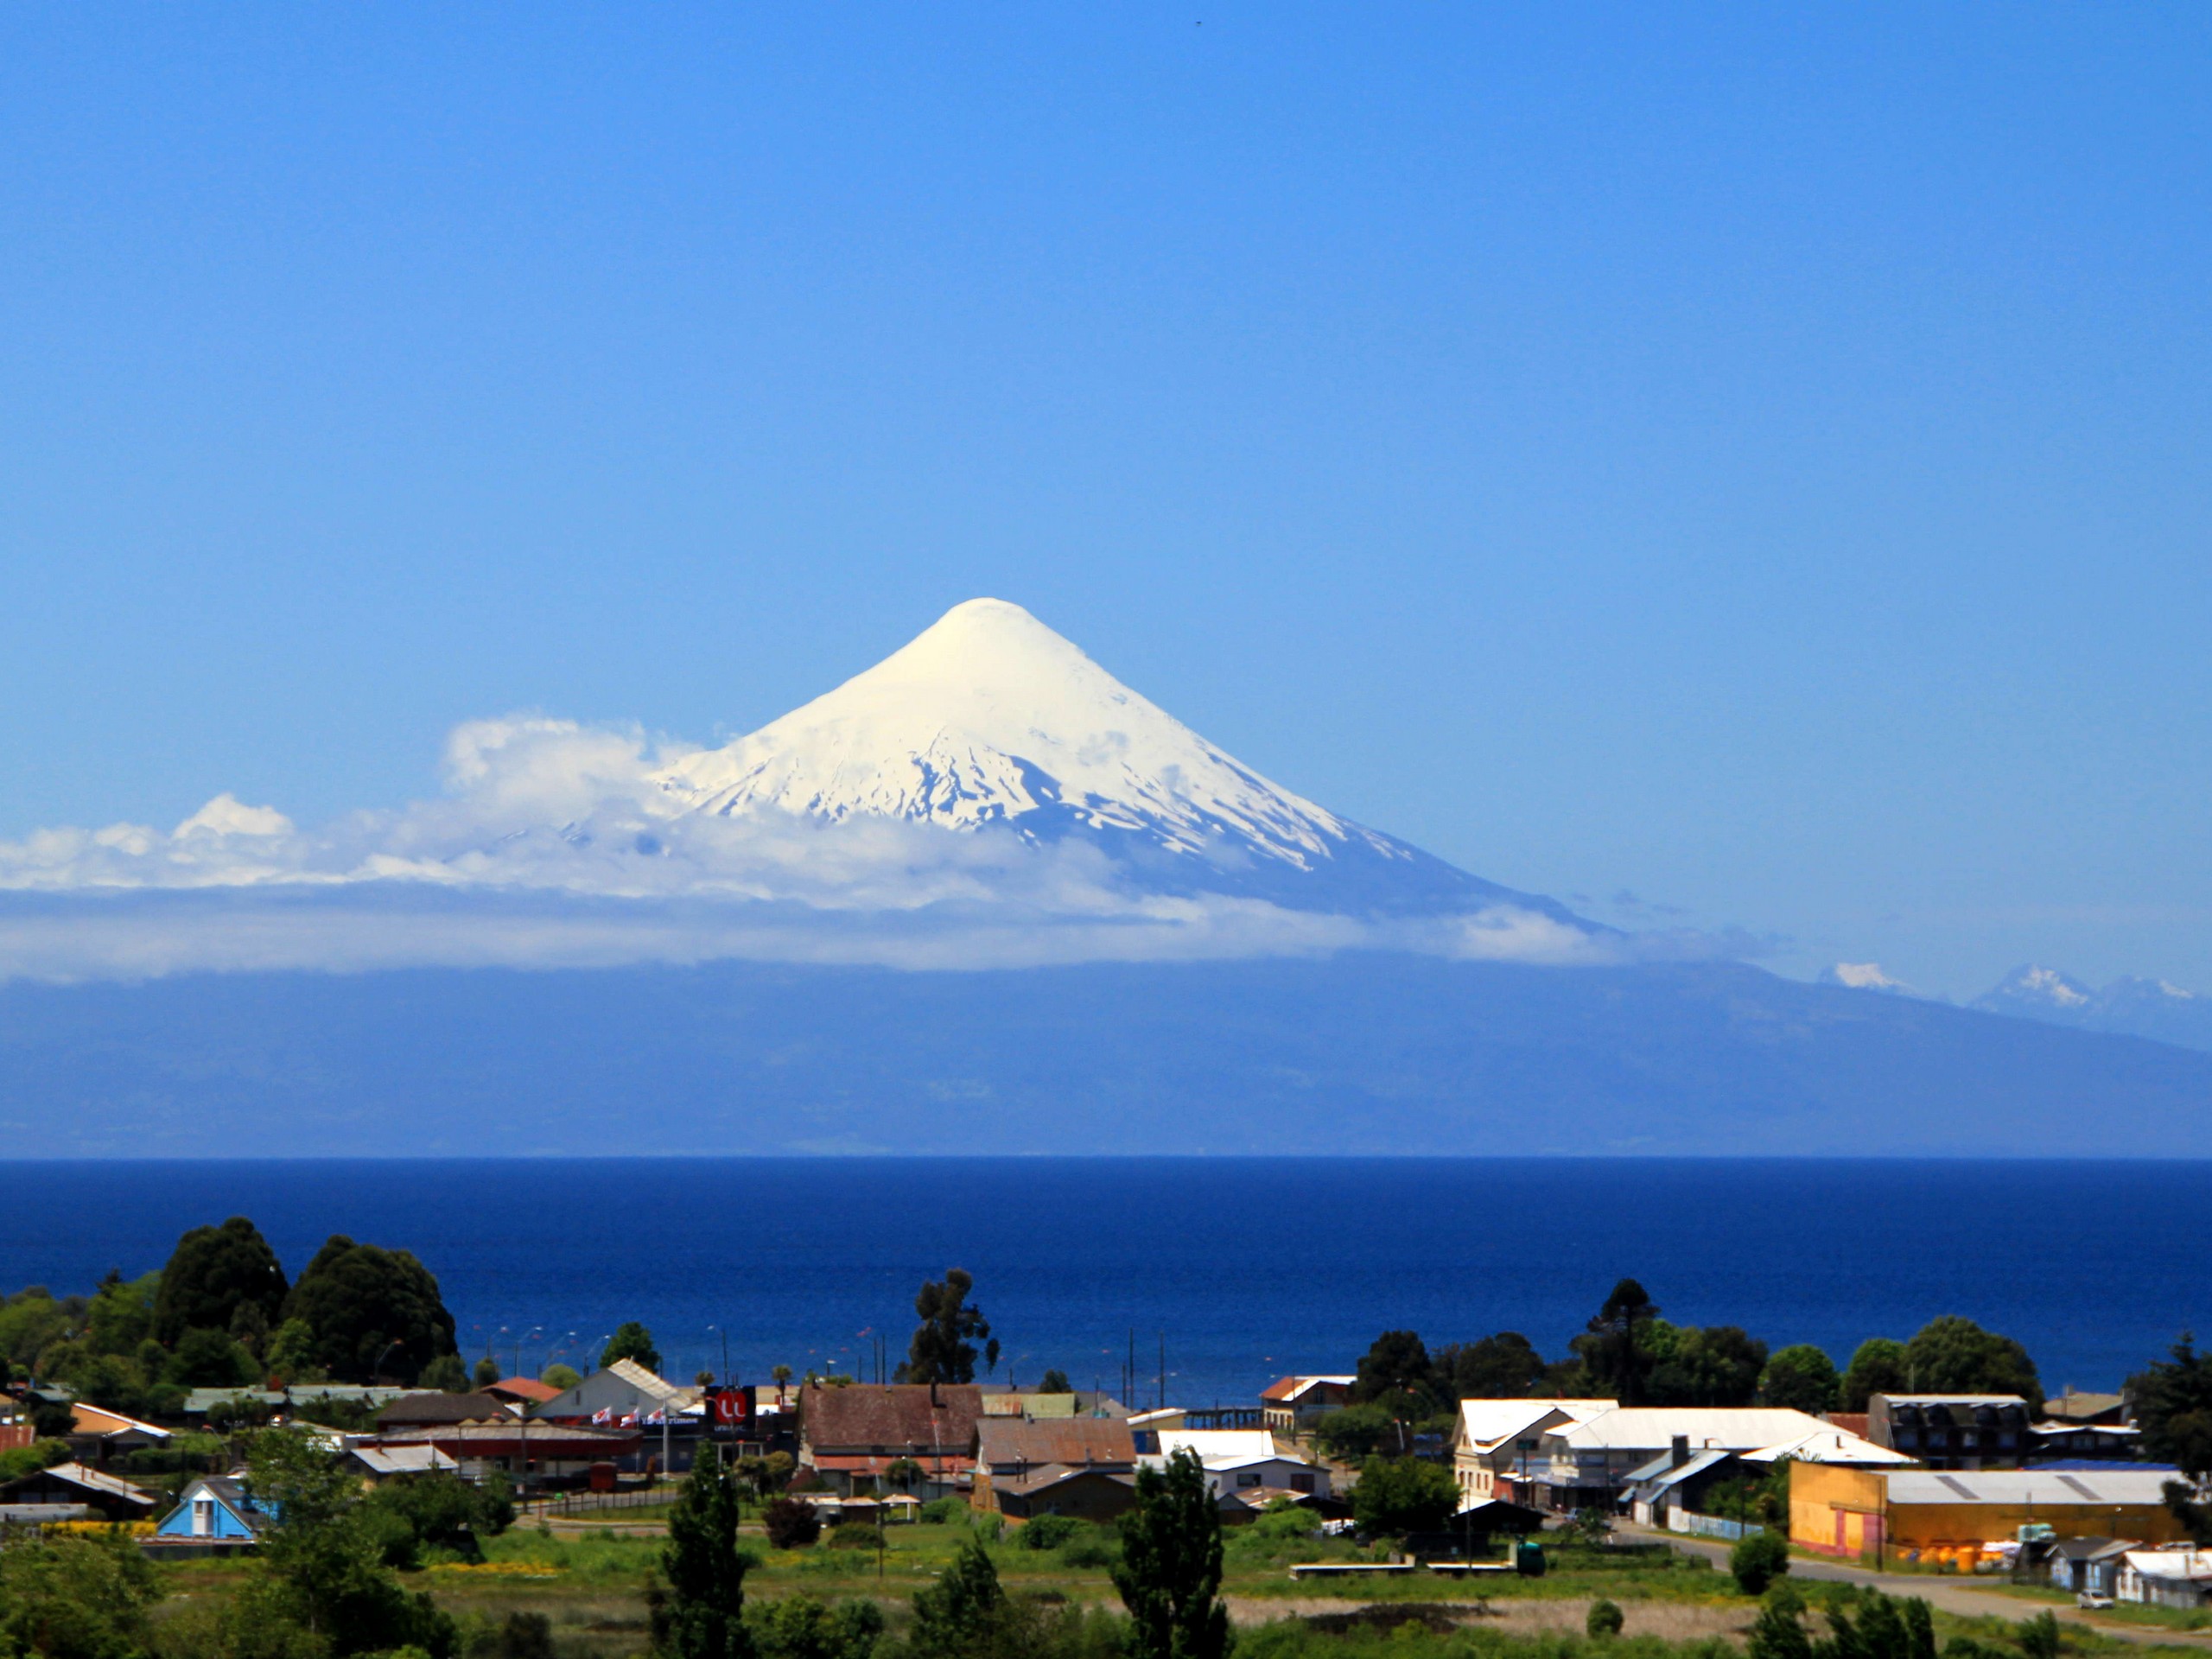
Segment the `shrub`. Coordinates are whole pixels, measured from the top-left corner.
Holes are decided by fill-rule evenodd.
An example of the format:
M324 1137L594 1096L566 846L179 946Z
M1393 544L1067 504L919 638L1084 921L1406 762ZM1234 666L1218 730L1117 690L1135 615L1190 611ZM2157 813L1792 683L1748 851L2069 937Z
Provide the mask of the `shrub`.
M1786 1539L1773 1531L1763 1531L1741 1540L1730 1553L1730 1569L1740 1591L1747 1596L1760 1596L1776 1579L1790 1570Z
M879 1541L879 1532L874 1525L858 1521L841 1522L831 1532L828 1541L833 1548L874 1548Z
M1622 1609L1611 1600L1599 1597L1590 1605L1586 1618L1586 1633L1593 1639L1619 1636L1624 1627L1624 1617Z
M1014 1541L1020 1548L1035 1551L1053 1550L1071 1541L1084 1529L1084 1524L1075 1518L1050 1513L1032 1518L1018 1530Z
M923 1504L918 1512L919 1519L925 1522L935 1524L948 1524L966 1520L971 1506L964 1500L957 1497L947 1497L932 1500Z
M768 1503L763 1513L763 1523L772 1546L779 1549L798 1549L812 1546L821 1535L822 1523L812 1505L785 1496Z

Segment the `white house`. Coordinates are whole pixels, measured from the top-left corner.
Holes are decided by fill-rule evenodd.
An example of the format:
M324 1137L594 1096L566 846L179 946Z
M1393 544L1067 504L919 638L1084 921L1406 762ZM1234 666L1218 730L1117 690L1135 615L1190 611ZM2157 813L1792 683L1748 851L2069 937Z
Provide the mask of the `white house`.
M1586 1419L1617 1408L1615 1401L1593 1399L1467 1399L1460 1401L1450 1444L1462 1510L1501 1496L1523 1502L1533 1473L1541 1468L1541 1435L1548 1428Z
M2183 1546L2160 1549L2133 1549L2124 1553L2113 1593L2116 1600L2193 1611L2212 1605L2212 1552Z
M1539 1506L1567 1513L1587 1507L1611 1508L1623 1493L1631 1475L1669 1452L1694 1454L1713 1451L1745 1454L1791 1445L1818 1446L1822 1437L1838 1433L1832 1425L1795 1409L1770 1408L1613 1408L1575 1421L1549 1424L1535 1431L1540 1446L1529 1465ZM1884 1461L1882 1452L1870 1446L1865 1458L1830 1458L1834 1461Z
M568 1423L597 1423L602 1426L635 1427L660 1413L672 1418L698 1407L702 1396L702 1389L673 1384L632 1359L620 1358L552 1399L529 1409L530 1417Z
M1325 1497L1330 1494L1329 1471L1283 1446L1270 1430L1174 1430L1161 1431L1139 1440L1140 1448L1156 1445L1156 1450L1140 1450L1138 1462L1156 1468L1164 1467L1168 1458L1180 1449L1196 1454L1205 1470L1210 1488L1217 1498L1263 1489Z

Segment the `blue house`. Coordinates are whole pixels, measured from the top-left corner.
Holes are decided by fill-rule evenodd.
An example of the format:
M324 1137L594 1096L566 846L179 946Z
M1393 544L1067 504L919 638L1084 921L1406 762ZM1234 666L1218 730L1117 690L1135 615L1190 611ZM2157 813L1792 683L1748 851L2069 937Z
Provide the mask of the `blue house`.
M252 1545L270 1522L270 1516L256 1506L238 1481L229 1477L203 1477L194 1481L182 1495L175 1509L156 1527L156 1536L159 1540L241 1548Z

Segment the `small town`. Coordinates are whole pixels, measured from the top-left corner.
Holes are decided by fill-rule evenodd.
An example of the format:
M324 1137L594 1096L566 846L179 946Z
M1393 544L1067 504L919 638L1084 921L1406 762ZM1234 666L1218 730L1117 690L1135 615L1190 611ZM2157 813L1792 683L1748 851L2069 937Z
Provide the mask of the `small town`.
M870 1380L772 1367L766 1380L665 1376L649 1329L624 1325L588 1375L556 1363L531 1376L458 1353L435 1279L412 1254L334 1236L293 1284L250 1219L189 1231L162 1270L62 1298L33 1287L0 1304L0 1631L78 1630L36 1653L581 1655L682 1652L684 1621L720 1621L712 1652L808 1655L1313 1652L1392 1643L1649 1643L1789 1659L1816 1652L1930 1659L2031 1659L2212 1634L2212 1366L2186 1338L2110 1392L2045 1392L2020 1344L1953 1316L1903 1339L1869 1338L1841 1369L1817 1348L1767 1346L1736 1326L1674 1326L1635 1280L1616 1283L1565 1356L1550 1363L1514 1332L1432 1349L1415 1332L1384 1332L1340 1374L1283 1376L1244 1403L1180 1406L1132 1351L1114 1390L1077 1389L1051 1369L1028 1388L994 1380L1001 1349L964 1270L919 1287L907 1358Z

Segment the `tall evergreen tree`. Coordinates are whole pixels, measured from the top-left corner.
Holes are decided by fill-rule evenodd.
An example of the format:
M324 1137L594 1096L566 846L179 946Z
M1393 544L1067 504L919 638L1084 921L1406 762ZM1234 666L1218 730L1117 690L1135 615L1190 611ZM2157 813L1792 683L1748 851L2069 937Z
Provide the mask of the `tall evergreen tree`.
M981 1308L966 1302L974 1281L966 1270L950 1268L944 1281L925 1281L916 1298L915 1309L921 1320L912 1339L908 1359L898 1370L898 1381L917 1383L969 1383L974 1380L978 1341L988 1368L995 1368L1001 1349Z
M436 1280L411 1253L357 1243L345 1235L334 1235L322 1247L295 1286L283 1310L287 1318L302 1319L312 1333L312 1360L337 1382L365 1382L382 1374L411 1383L432 1358L456 1353L454 1319L442 1302Z
M652 1608L652 1643L658 1659L750 1659L754 1649L743 1619L745 1576L753 1561L736 1549L740 1503L735 1476L717 1460L702 1458L695 1463L671 1510L661 1563L667 1586Z
M195 1228L182 1236L162 1273L154 1300L152 1334L165 1346L174 1347L188 1329L204 1329L229 1333L243 1306L251 1305L266 1329L278 1323L287 1295L286 1278L276 1255L249 1218L235 1216L220 1225Z
M914 1620L910 1646L919 1659L970 1659L990 1649L992 1635L1006 1611L1006 1599L989 1555L979 1540L969 1539L933 1584L918 1592L913 1599Z
M1617 1283L1587 1326L1587 1334L1573 1344L1581 1354L1595 1386L1607 1391L1624 1407L1645 1404L1651 1358L1639 1338L1660 1312L1637 1281L1626 1277Z
M2212 1482L2212 1357L2195 1350L2192 1335L2185 1332L2172 1348L2170 1360L2155 1362L2128 1382L2147 1454L2176 1465L2188 1480L2166 1483L2165 1495L2169 1506L2200 1543L2212 1544L2212 1504L2198 1497Z
M1137 1507L1122 1521L1123 1560L1112 1576L1131 1618L1131 1659L1224 1659L1233 1642L1225 1606L1218 1598L1224 1558L1219 1512L1199 1460L1185 1448L1173 1454L1164 1472L1147 1466L1137 1472Z

